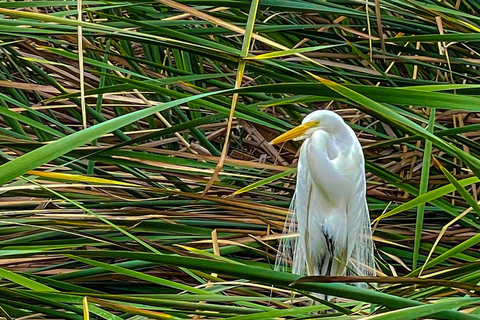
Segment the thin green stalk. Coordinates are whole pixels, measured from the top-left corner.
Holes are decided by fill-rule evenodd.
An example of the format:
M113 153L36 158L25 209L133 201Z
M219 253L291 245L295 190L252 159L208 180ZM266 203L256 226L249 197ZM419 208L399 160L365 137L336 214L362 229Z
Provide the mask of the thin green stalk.
M431 158L432 146L432 140L425 140L425 148L423 158L423 164L421 173L421 177L419 191L419 196L425 194L428 190L429 179ZM417 212L415 232L415 238L414 243L413 256L412 269L416 269L417 265L423 227L423 223L425 210L425 203L421 203L417 208ZM430 111L429 121L427 130L431 133L433 133L435 121L435 109L431 108Z

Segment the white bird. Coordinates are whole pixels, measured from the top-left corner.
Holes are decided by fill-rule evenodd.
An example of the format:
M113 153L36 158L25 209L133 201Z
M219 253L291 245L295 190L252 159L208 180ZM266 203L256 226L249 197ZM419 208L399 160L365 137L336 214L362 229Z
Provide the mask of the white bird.
M370 222L366 198L366 186L364 157L361 146L353 130L334 111L320 110L308 114L303 120L301 125L281 135L270 143L275 144L292 140L305 140L301 148L298 166L296 187L290 210L292 214L286 223L285 236L281 243L277 257L277 267L292 262L292 273L302 275L343 275L374 276L375 272Z

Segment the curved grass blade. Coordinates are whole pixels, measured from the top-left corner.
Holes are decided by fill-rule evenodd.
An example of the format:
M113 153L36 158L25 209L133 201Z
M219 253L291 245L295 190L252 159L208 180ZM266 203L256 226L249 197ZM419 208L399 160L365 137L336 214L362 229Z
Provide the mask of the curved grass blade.
M199 294L212 294L207 291L199 289L164 279L149 275L144 273L113 265L97 261L76 256L72 255L66 255L70 258L81 262L90 265L114 272L120 274L124 274L124 275L160 285L170 287L175 289L189 292Z
M317 312L332 309L328 306L319 304L318 305L302 307L294 307L289 309L277 310L270 311L249 315L243 315L232 317L226 319L233 320L261 320L268 319L281 318L289 316L302 317L303 315L307 315L313 312Z
M254 183L234 192L233 195L236 195L250 191L259 187L270 183L277 180L294 173L297 171L297 168L294 168L287 170L261 180Z
M436 164L441 170L444 175L445 175L452 185L454 185L457 190L462 196L469 205L474 209L476 213L480 216L480 206L477 202L468 192L457 180L436 158L432 158Z
M479 303L480 299L478 298L460 298L458 299L447 299L447 301L442 301L427 305L407 308L400 310L392 311L388 312L378 315L374 315L362 319L369 320L411 320L420 318L436 314L442 311L453 309Z
M121 128L131 123L160 111L166 110L172 107L198 99L219 93L221 92L211 92L180 99L130 113L107 121L77 132L34 150L0 166L0 186L9 181L58 157L67 153L77 147L85 144L107 133Z
M388 212L385 213L376 218L374 221L378 221L385 218L392 216L411 209L416 207L427 202L431 202L441 197L458 189L451 183L441 187L430 191L419 196L412 200L402 204ZM480 181L480 179L476 177L472 177L461 180L459 180L458 183L462 187L476 183Z

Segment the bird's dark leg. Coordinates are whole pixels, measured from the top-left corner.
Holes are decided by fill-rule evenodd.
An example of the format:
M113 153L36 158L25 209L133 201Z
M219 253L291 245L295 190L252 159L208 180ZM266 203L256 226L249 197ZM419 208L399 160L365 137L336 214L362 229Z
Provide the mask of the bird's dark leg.
M334 254L334 244L332 240L329 236L324 233L325 241L326 239L327 249L329 253L329 259L327 267L326 274L324 275L331 275L331 270L333 262Z
M329 255L328 259L328 263L325 275L330 276L333 262L334 254L334 244L331 238L327 233L323 232L324 237L326 242L327 250ZM325 295L325 300L329 301L329 296L327 295Z

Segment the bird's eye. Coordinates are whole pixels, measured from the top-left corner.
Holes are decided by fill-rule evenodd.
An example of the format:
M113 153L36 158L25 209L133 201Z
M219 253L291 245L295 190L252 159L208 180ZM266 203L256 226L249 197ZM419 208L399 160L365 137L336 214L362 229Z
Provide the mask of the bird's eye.
M316 121L314 122L315 126L318 126L320 123L320 121Z

